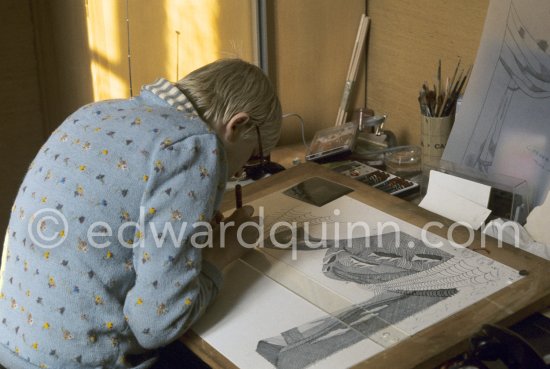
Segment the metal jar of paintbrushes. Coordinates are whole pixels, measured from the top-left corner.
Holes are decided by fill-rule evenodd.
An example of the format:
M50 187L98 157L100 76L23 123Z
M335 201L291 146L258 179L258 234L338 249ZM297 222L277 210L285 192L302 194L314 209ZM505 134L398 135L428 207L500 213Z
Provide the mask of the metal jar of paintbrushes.
M422 158L423 163L437 166L445 148L454 120L457 101L461 95L467 80L471 67L464 74L464 70L460 70L460 59L457 64L452 78L446 77L445 86L442 85L441 72L441 60L439 60L437 72L437 83L433 83L433 89L431 89L427 81L423 83L418 99L420 105L421 117L421 136Z

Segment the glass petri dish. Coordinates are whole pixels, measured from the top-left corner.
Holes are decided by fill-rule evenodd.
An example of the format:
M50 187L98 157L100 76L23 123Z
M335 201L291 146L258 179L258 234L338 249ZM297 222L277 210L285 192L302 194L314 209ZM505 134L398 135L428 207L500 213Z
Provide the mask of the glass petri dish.
M412 145L410 146L399 146L387 151L384 155L384 161L387 171L395 175L403 177L411 177L421 173L421 147Z

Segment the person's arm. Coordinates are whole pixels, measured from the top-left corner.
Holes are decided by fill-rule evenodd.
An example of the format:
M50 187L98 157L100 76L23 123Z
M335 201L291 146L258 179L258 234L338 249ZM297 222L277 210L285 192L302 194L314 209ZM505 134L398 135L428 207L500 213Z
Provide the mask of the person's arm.
M220 288L222 277L219 268L201 258L202 250L192 244L205 244L207 237L197 237L197 231L204 235L205 228L194 228L196 222L206 222L214 215L217 192L225 174L217 153L217 139L212 133L188 138L165 147L160 147L152 156L152 170L149 176L147 188L141 202L142 210L145 214L144 230L136 232L133 263L136 275L135 284L126 296L124 311L128 324L141 345L146 348L156 348L167 344L181 335L203 312Z

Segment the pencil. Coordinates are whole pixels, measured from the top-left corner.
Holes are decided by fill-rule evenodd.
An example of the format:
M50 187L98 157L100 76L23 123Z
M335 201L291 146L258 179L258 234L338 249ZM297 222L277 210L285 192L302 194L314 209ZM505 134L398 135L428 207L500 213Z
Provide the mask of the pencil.
M236 208L238 209L242 208L242 186L239 184L238 183L235 187L236 204Z

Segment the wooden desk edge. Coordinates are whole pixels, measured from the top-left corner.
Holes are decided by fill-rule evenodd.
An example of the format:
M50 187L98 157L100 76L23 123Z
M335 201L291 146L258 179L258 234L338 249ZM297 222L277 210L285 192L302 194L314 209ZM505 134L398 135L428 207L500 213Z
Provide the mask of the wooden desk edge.
M479 330L482 324L491 323L510 325L550 305L550 279L546 281L535 278L550 267L550 262L509 246L498 248L495 239L488 241L491 258L504 263L516 269L530 269L530 275L502 290L458 312L452 316L421 331L407 339L358 364L352 368L377 368L381 367L431 369L445 360L453 357L467 349L468 338ZM447 226L441 230L437 229L433 232L442 236L450 221L426 211L395 197L367 187L363 184L312 163L306 163L290 169L279 175L265 178L243 188L243 201L246 203L295 184L301 179L318 176L341 183L356 190L350 196L357 199L369 196L369 205L409 222L411 217L415 217L411 223L415 225L435 219ZM183 342L204 361L214 369L237 368L233 363L193 332L188 332L181 338ZM509 308L500 302L503 294L510 294L510 290L527 288L524 296L514 295L518 301L521 296L527 300L522 303L513 302ZM234 194L228 193L224 198L221 209L225 211L234 207ZM483 321L476 324L462 322L481 317ZM411 366L404 366L404 357ZM460 337L456 337L456 332L460 332ZM426 345L432 345L431 349L427 349ZM444 339L447 344L441 344Z
M191 329L186 332L179 340L184 344L202 360L213 369L239 369L238 367L209 344Z

